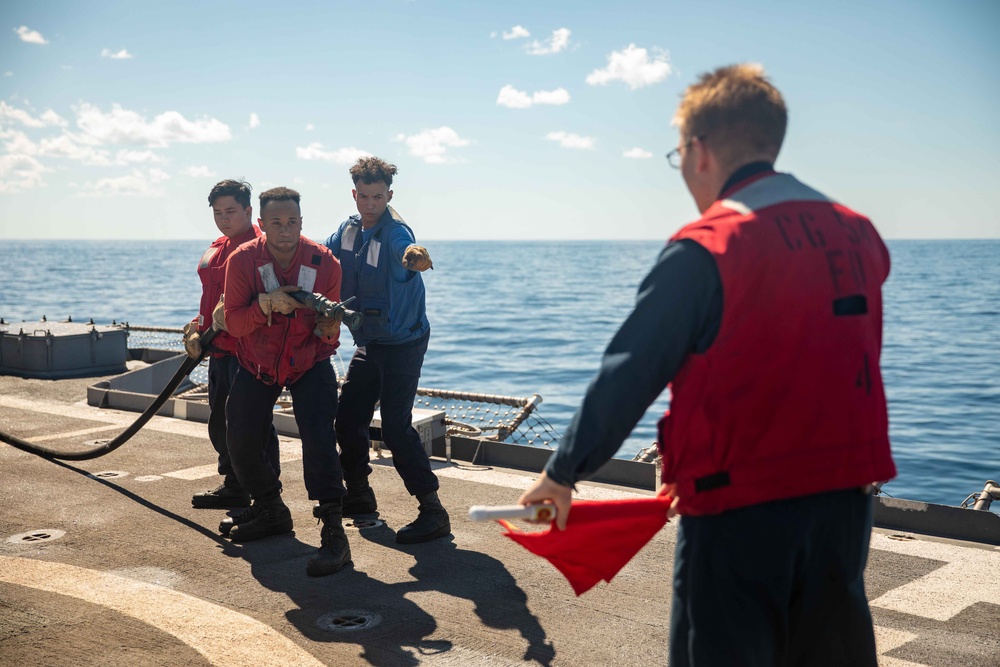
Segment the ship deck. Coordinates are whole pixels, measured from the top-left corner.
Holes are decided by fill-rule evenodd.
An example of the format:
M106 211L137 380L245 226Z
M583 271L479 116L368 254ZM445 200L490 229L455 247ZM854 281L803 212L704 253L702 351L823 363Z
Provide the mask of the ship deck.
M330 577L307 578L304 565L319 544L319 531L303 486L299 443L282 436L284 496L295 521L295 533L240 545L230 543L215 530L225 511L192 509L190 496L219 483L205 425L157 416L126 445L105 457L80 463L52 462L0 443L0 664L7 665L428 665L666 665L674 524L668 524L614 580L578 597L551 565L503 537L496 523L471 523L465 516L471 504L513 504L534 475L529 472L433 460L442 484L440 496L452 515L453 536L420 545L397 546L393 531L413 519L416 507L387 459L372 460L382 525L348 531L354 565ZM1000 665L1000 547L875 530L866 582L875 620L881 665L885 667ZM113 437L136 418L136 414L87 406L86 389L95 378L51 381L0 376L0 430L53 447L79 447L82 441ZM581 484L581 498L621 498L652 493L607 485Z

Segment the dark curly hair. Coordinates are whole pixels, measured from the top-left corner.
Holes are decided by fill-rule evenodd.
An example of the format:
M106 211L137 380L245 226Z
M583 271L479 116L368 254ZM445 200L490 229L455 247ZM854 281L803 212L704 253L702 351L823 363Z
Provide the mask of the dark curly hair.
M397 167L377 157L371 156L366 156L358 159L356 163L349 170L355 184L362 180L366 185L382 181L388 186L392 185L393 176L398 172Z
M249 183L242 179L239 180L227 179L216 184L212 189L208 197L209 206L213 206L216 200L222 197L229 196L233 196L242 207L246 208L251 205L251 193L252 189Z

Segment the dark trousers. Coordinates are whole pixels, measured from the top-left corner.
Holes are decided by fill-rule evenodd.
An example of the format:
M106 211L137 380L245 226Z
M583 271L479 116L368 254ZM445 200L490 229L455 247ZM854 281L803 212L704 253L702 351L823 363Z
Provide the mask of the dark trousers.
M866 564L872 524L872 496L853 489L766 503L706 517L681 517L677 537L670 636L670 667L799 667L828 666L877 667L873 625L862 578Z
M315 365L289 387L303 452L303 475L309 498L315 500L330 500L346 495L333 425L338 406L336 378L332 367L326 359ZM273 409L282 389L280 385L263 383L241 365L236 374L227 405L228 445L233 467L241 485L255 498L271 496L281 488L278 476L268 462L265 452L270 431L273 427Z
M208 423L209 438L218 456L218 473L224 477L224 482L227 486L240 487L239 483L233 470L227 444L227 432L226 405L237 370L240 365L236 357L228 354L222 357L210 356L208 372L208 397L210 412ZM277 434L272 425L265 451L266 457L276 475L280 475L279 443Z
M370 438L369 429L376 403L380 403L382 441L391 452L393 464L411 495L420 496L437 490L440 484L431 469L429 459L417 432L412 426L412 410L421 369L429 338L429 332L417 340L399 345L385 345L371 344L357 349L349 365L345 383L342 388L336 426L337 436L341 446L341 461L347 481L352 486L366 479L371 472L369 464Z

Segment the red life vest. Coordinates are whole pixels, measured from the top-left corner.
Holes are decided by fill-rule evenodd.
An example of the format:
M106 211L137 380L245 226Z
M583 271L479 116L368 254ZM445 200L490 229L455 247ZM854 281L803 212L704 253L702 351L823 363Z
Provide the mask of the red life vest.
M316 323L316 313L310 309L298 309L287 315L272 311L270 325L265 323L247 334L237 338L237 355L240 363L260 380L268 384L291 385L318 362L328 359L339 345L339 335L330 342L314 334ZM330 300L338 301L341 278L341 266L328 249L304 237L300 238L294 260L285 270L281 268L267 250L266 235L240 247L229 259L228 272L252 273L253 290L247 294L227 294L226 307L231 307L230 297L257 308L256 301L258 293L266 293L285 285L298 285L305 291L321 293Z
M206 332L212 325L212 314L224 290L226 261L237 247L260 236L261 232L255 224L242 235L234 239L223 236L214 241L205 252L199 262L197 271L203 287L202 295L197 323L200 332ZM213 340L212 346L231 355L236 353L236 339L224 331L220 331ZM223 354L214 354L220 358Z
M881 286L890 271L888 250L869 220L819 193L789 175L769 172L741 182L707 209L701 219L682 228L671 240L692 239L713 255L721 277L723 304L719 334L705 353L689 355L671 385L671 409L661 418L658 431L664 483L676 483L681 514L706 515L764 502L854 487L896 476L890 451L886 402L879 364L882 334Z

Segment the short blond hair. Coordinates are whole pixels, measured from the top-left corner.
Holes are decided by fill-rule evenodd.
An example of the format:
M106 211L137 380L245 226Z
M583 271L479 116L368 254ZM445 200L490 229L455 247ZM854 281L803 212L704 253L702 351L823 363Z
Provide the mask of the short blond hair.
M682 142L690 141L693 137L703 138L723 167L734 168L754 159L769 158L772 163L780 151L787 125L787 111L781 93L769 82L762 65L747 63L727 66L701 75L698 81L686 89L672 122L679 128Z

